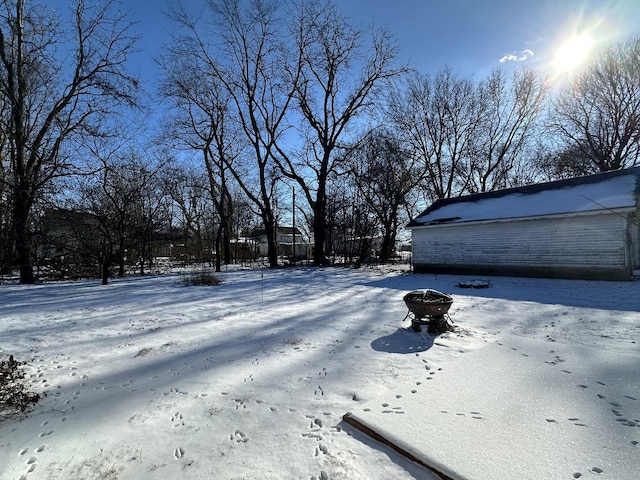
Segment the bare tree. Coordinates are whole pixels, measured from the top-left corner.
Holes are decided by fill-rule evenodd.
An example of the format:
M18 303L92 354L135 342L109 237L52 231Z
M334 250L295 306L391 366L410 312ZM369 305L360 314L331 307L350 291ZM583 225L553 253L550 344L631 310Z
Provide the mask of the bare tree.
M423 181L422 172L416 159L403 150L399 141L391 132L380 129L372 131L355 151L350 161L352 177L363 200L371 210L382 237L379 254L380 261L385 262L390 260L394 252L399 223L411 208L413 193L418 185ZM403 209L406 214L402 217Z
M173 102L175 114L168 119L168 134L185 148L201 152L203 161L209 184L208 189L219 220L215 243L216 257L216 271L221 271L221 258L228 264L231 259L230 242L232 231L233 204L229 188L229 171L236 168L236 163L246 143L232 115L230 94L225 85L206 62L200 62L197 56L184 54L183 45L169 50L170 54L159 60L166 74L161 87L162 94Z
M406 85L397 88L391 95L388 113L395 130L405 143L410 154L421 163L424 171L425 189L429 198L433 200L451 197L462 193L467 189L470 177L472 143L478 131L481 119L480 108L473 82L469 79L460 78L448 66L433 77L416 73L409 76Z
M525 149L533 143L536 124L545 102L547 91L547 87L534 71L524 69L515 71L510 80L503 70L495 69L486 80L477 84L478 94L480 121L472 139L468 191L472 193L483 192L514 186L518 181L517 173L522 163Z
M303 150L293 157L278 145L279 163L285 175L299 184L313 213L314 262L317 266L325 262L325 242L327 231L326 217L328 180L342 168L344 156L340 151L349 141L350 128L372 105L378 87L404 69L392 66L398 50L386 31L360 29L349 23L332 2L313 0L299 1L290 29L296 41L296 54L291 56L290 72L299 111L306 126L302 130L304 137Z
M163 174L167 194L171 202L177 209L178 213L177 217L182 235L185 254L194 255L196 260L200 262L212 259L204 253L212 246L214 215L214 207L211 201L211 195L207 183L207 176L203 177L196 167L178 164L171 168L164 169Z
M162 168L162 162L154 162L155 158L144 158L132 148L121 150L120 145L107 149L101 141L102 149L94 147L94 154L102 166L95 175L83 178L81 189L81 203L78 209L89 213L98 225L99 246L96 252L101 269L102 282L105 286L108 282L109 273L113 263L117 265L119 278L124 276L127 262L139 263L143 273L148 244L156 221L163 195L156 187L156 180Z
M576 146L563 144L559 148L555 142L551 142L550 139L545 138L535 148L535 159L532 163L535 171L544 181L550 181L577 177L587 175L594 173L594 167L590 160L586 158Z
M334 263L352 264L358 267L364 262L371 259L374 239L378 231L377 220L371 207L360 193L357 186L353 175L340 175L331 177L328 182L327 191L326 224L327 233L326 238L327 261ZM310 227L314 226L312 216L307 219Z
M233 163L227 162L226 166L259 213L267 236L269 266L277 267L276 218L274 200L280 175L273 161L276 146L286 127L285 120L293 95L295 85L284 68L288 63L281 33L283 25L278 16L279 1L275 0L253 0L246 2L239 0L211 0L208 4L213 20L208 29L201 30L197 21L190 17L183 8L176 4L172 15L176 22L186 29L187 33L172 49L172 54L193 58L192 64L199 64L202 72L203 88L217 83L225 89L229 99L229 113L237 123L247 145L244 155Z
M638 165L640 161L640 36L626 42L614 45L600 55L560 93L555 105L555 116L552 125L566 142L568 151L577 151L590 162L592 172L613 170Z
M64 152L65 145L77 135L99 135L102 120L123 104L133 104L137 80L125 72L125 62L134 45L135 39L125 15L116 11L112 0L90 5L81 0L77 1L72 20L63 24L55 12L41 5L29 5L28 0L0 0L0 104L5 106L7 114L0 115L0 129L6 137L10 162L9 173L5 178L10 189L12 216L11 233L16 262L20 265L20 281L25 284L34 282L32 262L31 235L28 219L34 202L43 188L56 177L68 174L73 166Z

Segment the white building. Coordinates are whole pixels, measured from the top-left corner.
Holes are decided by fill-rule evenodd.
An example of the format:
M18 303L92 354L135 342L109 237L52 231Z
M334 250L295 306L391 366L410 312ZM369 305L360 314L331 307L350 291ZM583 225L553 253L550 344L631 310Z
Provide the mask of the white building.
M408 224L412 234L412 261L415 272L597 279L629 280L640 275L640 166L629 169L546 183L454 198L438 200Z
M298 228L280 226L276 228L276 242L278 249L278 256L292 257L295 244L295 259L308 259L312 254L312 247L302 233ZM258 256L266 256L268 251L267 237L264 230L255 230L251 236L255 245L255 250Z

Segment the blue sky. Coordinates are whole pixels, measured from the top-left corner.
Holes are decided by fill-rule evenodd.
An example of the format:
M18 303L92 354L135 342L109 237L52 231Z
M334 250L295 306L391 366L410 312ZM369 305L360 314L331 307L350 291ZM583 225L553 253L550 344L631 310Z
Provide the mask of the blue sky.
M531 65L544 69L562 42L572 33L589 32L599 46L640 33L640 2L635 0L396 0L392 2L383 0L343 0L338 3L350 17L364 21L373 21L381 25L386 24L399 40L403 57L419 70L428 73L436 71L447 65L464 74L482 75L502 63L521 63L523 58Z
M497 66L527 64L548 72L554 55L561 43L574 33L588 32L597 47L640 34L640 1L631 0L334 0L339 8L355 22L387 27L398 40L401 60L424 73L434 73L448 65L456 72L481 78ZM153 90L158 71L152 60L168 42L171 26L163 13L165 6L165 0L122 0L123 5L131 11L141 38L139 45L141 51L132 64L139 71L142 81ZM73 0L47 0L50 4L69 5ZM205 0L184 0L185 4L192 6L202 5Z

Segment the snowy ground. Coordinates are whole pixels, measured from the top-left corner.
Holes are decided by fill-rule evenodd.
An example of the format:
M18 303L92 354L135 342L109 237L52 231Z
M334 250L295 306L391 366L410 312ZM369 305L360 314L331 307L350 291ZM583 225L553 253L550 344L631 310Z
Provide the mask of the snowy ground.
M640 456L640 398L634 396L640 385L640 283L594 282L494 277L486 290L459 289L455 285L469 277L418 275L377 270L303 269L295 270L237 270L219 274L224 283L216 287L183 287L178 275L117 280L104 287L95 282L56 283L32 286L0 285L0 356L29 362L35 391L48 393L27 418L0 419L0 479L8 479L314 479L434 479L433 475L360 433L341 419L346 412L358 412L378 398L393 398L410 391L402 401L428 402L432 381L458 370L470 351L532 341L549 351L549 346L586 348L607 365L607 377L598 380L625 387L620 405L608 409L612 434L618 436L621 458L637 463ZM402 296L409 290L429 287L453 294L452 316L457 331L437 337L410 331ZM468 393L487 379L466 376L458 388ZM599 468L581 470L583 478L616 478ZM465 436L464 426L448 436ZM548 357L550 362L577 359ZM612 409L625 416L624 426ZM509 425L493 425L492 429L509 429ZM498 432L486 429L487 439Z

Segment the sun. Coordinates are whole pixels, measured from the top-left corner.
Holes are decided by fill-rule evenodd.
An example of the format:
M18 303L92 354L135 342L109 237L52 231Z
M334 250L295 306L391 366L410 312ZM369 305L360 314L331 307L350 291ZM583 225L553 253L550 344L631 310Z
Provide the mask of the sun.
M557 51L554 60L556 70L560 73L569 73L573 71L585 61L589 54L594 43L593 39L587 34L575 35L565 41Z

